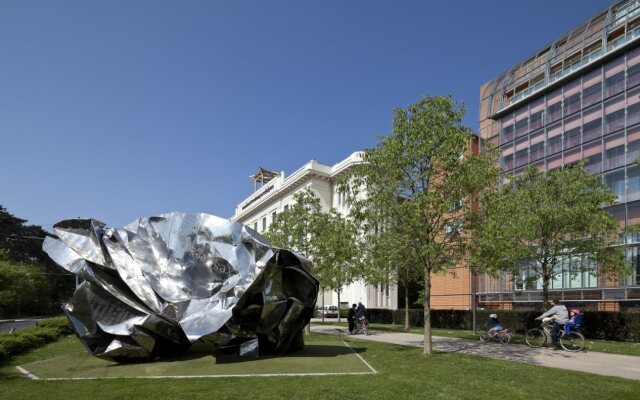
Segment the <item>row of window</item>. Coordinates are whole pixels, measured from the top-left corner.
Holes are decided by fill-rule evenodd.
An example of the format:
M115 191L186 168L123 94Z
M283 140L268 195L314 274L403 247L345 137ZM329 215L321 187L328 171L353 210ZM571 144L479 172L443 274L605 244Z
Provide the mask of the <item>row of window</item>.
M603 100L612 97L640 84L640 48L621 57L594 71L566 84L561 88L502 118L499 142L503 144L530 132L541 128L546 124L551 124L559 120L563 117L568 117Z
M254 230L262 233L262 232L266 232L269 225L268 226L267 216L265 215L260 218L260 219L253 222L253 228ZM271 214L271 219L270 223L273 223L276 219L277 215L277 211L273 211ZM283 210L283 211L287 211L289 207L289 205L284 205Z

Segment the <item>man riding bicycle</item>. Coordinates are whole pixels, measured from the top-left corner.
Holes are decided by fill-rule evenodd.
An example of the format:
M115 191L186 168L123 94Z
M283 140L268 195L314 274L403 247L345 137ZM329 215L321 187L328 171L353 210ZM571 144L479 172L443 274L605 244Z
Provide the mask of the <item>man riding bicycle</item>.
M564 325L568 319L568 313L567 309L564 305L560 304L558 300L554 299L550 299L549 303L553 307L535 319L537 320L541 320L545 323L552 323L551 334L552 344L555 348L559 348L559 340L558 342L559 331Z

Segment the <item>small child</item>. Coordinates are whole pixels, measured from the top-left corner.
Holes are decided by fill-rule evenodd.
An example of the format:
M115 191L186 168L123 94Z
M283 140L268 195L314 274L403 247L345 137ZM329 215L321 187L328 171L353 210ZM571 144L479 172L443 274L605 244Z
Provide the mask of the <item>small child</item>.
M565 328L565 335L569 335L571 331L571 328L574 328L579 325L582 317L580 315L580 310L574 308L570 310L570 319L566 322L564 326Z
M495 314L490 314L489 317L490 318L488 322L487 321L486 329L489 335L494 337L497 333L497 332L503 329L501 322L497 319L497 315Z

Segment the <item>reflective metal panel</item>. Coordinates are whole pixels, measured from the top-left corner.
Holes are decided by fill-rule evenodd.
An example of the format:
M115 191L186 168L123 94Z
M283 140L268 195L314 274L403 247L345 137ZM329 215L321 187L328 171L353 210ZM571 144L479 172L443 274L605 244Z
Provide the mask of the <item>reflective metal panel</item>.
M258 233L242 224L203 213L189 214L175 212L136 220L123 228L108 228L101 222L90 219L64 220L53 226L56 238L48 237L42 247L60 266L86 280L77 289L73 298L64 308L79 337L94 356L115 360L150 359L156 356L182 352L195 342L206 343L214 347L242 346L241 353L250 356L267 352L283 353L302 344L302 330L312 316L318 291L318 281L310 274L311 262L294 252L274 248Z

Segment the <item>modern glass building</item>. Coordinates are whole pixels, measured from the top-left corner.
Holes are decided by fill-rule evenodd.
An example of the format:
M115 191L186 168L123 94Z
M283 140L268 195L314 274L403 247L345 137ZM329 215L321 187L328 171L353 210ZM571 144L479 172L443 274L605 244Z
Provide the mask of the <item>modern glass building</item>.
M499 161L506 175L519 175L529 166L537 166L542 172L577 163L582 158L587 159L586 167L595 174L600 174L604 183L616 193L620 204L608 209L622 226L640 223L640 167L634 161L640 157L640 0L626 0L615 2L609 7L498 77L482 86L480 92L480 136L501 149ZM587 272L576 273L580 268L581 259L567 259L556 267L560 273L552 284L553 294L571 302L606 310L614 310L640 306L640 234L620 238L626 246L627 258L633 269L632 275L621 281ZM528 281L525 269L520 276L504 276L499 279L480 278L479 282L480 304L509 308L527 305L540 301L541 283Z

